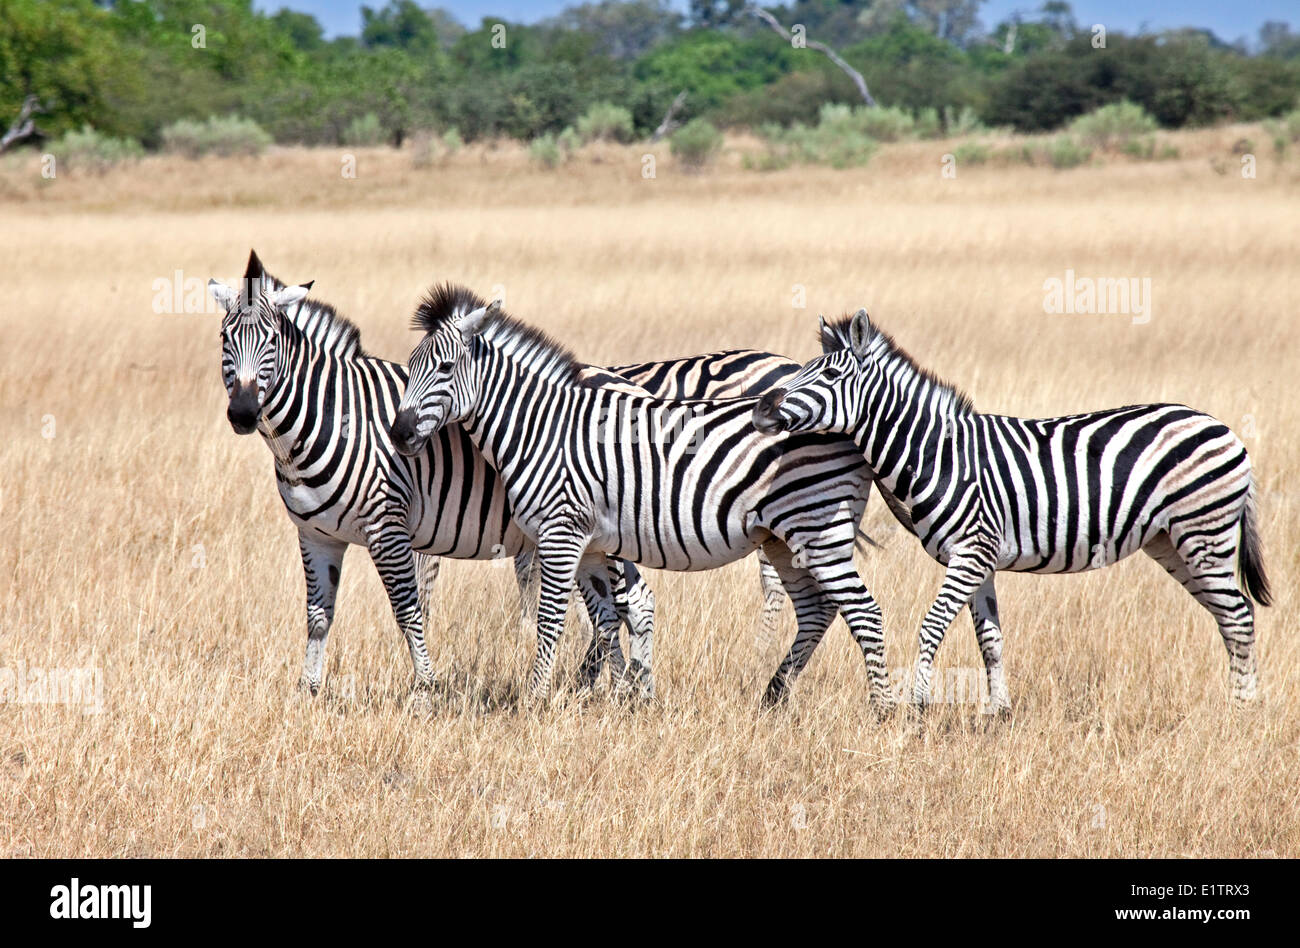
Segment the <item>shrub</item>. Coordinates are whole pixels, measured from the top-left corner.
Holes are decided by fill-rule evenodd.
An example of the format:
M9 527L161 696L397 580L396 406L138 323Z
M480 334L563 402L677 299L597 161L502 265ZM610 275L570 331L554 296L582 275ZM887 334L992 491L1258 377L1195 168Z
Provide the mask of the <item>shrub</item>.
M1157 129L1157 122L1139 105L1125 100L1104 106L1090 113L1078 117L1070 123L1068 130L1084 144L1105 150L1115 148L1124 151L1135 141L1149 135Z
M119 164L137 159L142 156L143 150L138 141L130 138L115 138L98 132L87 123L78 131L69 131L52 146L52 151L66 171L85 171L96 174L102 174Z
M463 148L464 142L457 128L453 125L442 135L441 139L447 155L453 155Z
M828 104L820 109L818 125L810 127L797 123L788 129L769 124L760 128L760 135L767 140L770 154L765 163L766 167L782 167L793 162L813 164L828 164L838 169L866 164L874 152L877 143L863 131L863 113L874 110L852 108L844 105Z
M557 138L553 133L547 133L531 141L529 152L531 160L548 170L554 169L565 159L565 155L558 143Z
M1048 144L1045 150L1045 156L1052 167L1059 170L1073 168L1086 163L1091 159L1091 149L1077 142L1070 135L1059 135Z
M969 106L964 106L957 112L950 106L944 108L944 123L946 134L951 137L957 137L969 135L985 131L985 128L974 109Z
M1273 120L1269 120L1264 123L1265 130L1272 136L1274 148L1280 156L1290 145L1300 141L1300 108Z
M559 134L556 140L559 147L565 152L566 156L571 156L583 143L581 136L569 125Z
M358 147L376 146L382 143L385 137L384 131L377 116L373 113L368 113L353 119L344 129L342 135L342 144L347 146Z
M988 144L977 142L970 142L959 145L953 152L954 157L958 165L982 165L988 162L992 154L992 150Z
M261 154L272 141L271 137L256 121L235 116L211 116L205 121L184 119L164 128L161 134L164 150L194 159L210 154L225 156L239 155L256 156Z
M833 104L822 107L820 124L825 124L829 120L835 124L846 128L851 124L856 130L872 139L885 142L895 142L914 136L916 122L910 113L898 107L864 107L852 110L847 106Z
M595 103L577 120L576 133L583 144L594 141L607 140L625 143L632 140L634 131L633 117L628 109L608 103Z
M917 138L926 139L939 138L944 128L937 109L929 106L918 111L915 118L914 133Z
M711 123L701 118L696 118L687 123L675 132L670 139L670 147L673 157L689 169L698 169L704 167L716 154L722 146L722 135Z

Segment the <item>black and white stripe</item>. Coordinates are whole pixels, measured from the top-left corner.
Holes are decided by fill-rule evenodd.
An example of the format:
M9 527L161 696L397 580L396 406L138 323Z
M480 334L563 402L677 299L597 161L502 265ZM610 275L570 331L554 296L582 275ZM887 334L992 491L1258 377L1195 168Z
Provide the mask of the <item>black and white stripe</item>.
M754 425L766 431L848 433L860 447L892 512L947 569L940 592L923 621L914 684L914 700L928 700L933 657L949 624L963 606L970 606L988 675L991 703L998 709L1009 705L1001 664L1002 639L993 584L996 570L1048 573L1078 572L1109 565L1141 549L1153 558L1214 616L1229 654L1232 693L1238 700L1251 701L1258 695L1252 601L1268 606L1270 597L1258 540L1252 471L1244 445L1222 422L1179 404L1140 405L1051 419L1028 419L977 413L967 398L925 372L860 310L854 317L822 325L824 355L810 362L792 382L763 396L754 414Z
M816 435L771 437L754 432L750 422L756 398L671 401L583 380L581 367L566 350L465 291L440 288L419 307L415 323L427 333L411 355L409 380L392 433L399 450L416 454L449 423L458 423L503 477L517 523L536 543L542 571L537 654L529 684L534 696L549 693L555 645L561 630L570 587L609 556L670 570L709 570L763 548L795 605L799 631L792 648L768 687L767 700L782 698L837 612L844 616L865 657L874 700L881 707L887 699L880 612L852 563L857 530L872 475L851 441ZM521 361L519 353L549 353L549 360Z

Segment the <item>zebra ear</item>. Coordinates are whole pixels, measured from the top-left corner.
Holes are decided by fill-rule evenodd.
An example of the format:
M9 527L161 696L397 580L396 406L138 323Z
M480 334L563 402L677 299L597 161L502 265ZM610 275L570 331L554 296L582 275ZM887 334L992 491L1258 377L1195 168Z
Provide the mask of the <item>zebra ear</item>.
M819 314L819 337L824 355L842 348L826 320L824 315Z
M282 288L269 294L270 301L276 308L284 308L300 301L306 297L314 281L301 285Z
M467 346L477 334L482 330L489 320L500 314L502 302L498 299L463 316L458 320L457 325L463 341Z
M874 333L866 309L859 309L852 318L849 329L850 345L853 351L861 361L865 360L869 343Z
M229 312L234 308L238 299L238 292L231 287L215 279L210 279L208 283L208 289L211 296Z

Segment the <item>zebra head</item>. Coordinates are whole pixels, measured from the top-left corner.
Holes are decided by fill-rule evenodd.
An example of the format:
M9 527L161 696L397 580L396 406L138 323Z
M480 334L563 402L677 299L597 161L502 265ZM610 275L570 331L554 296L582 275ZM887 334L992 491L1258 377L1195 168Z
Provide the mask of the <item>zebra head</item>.
M286 287L265 272L257 255L252 252L239 290L212 278L208 285L211 296L226 309L221 328L222 348L222 376L229 398L227 417L236 434L249 434L256 430L265 401L275 379L278 355L280 310L304 299L312 284Z
M862 402L860 394L874 376L880 374L871 350L877 335L865 309L859 309L852 318L829 323L820 317L820 333L824 354L808 362L786 385L766 392L755 407L752 418L755 428L764 433L811 431L850 432L855 427Z
M428 315L428 302L416 313L416 326L427 331L410 356L408 381L390 431L394 445L400 453L409 456L419 453L433 434L446 424L462 421L475 400L469 365L473 338L500 313L500 299L470 309L468 305L454 305L450 312L433 317Z

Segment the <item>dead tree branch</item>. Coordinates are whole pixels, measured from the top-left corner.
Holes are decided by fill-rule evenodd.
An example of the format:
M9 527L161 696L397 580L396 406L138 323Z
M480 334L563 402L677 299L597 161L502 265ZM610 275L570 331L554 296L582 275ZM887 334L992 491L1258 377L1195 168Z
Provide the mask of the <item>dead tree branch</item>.
M652 135L650 141L657 142L674 131L681 125L676 119L676 116L684 106L688 92L683 90L675 97L663 119Z
M874 107L877 103L871 95L864 79L861 74L838 55L833 49L818 41L806 40L806 47L823 53L852 80L867 106ZM770 12L755 6L747 6L746 11L767 23L772 30L787 41L793 42L794 37Z
M35 131L33 114L43 112L38 99L36 95L28 95L23 101L19 115L0 139L0 154L18 142L30 137Z

